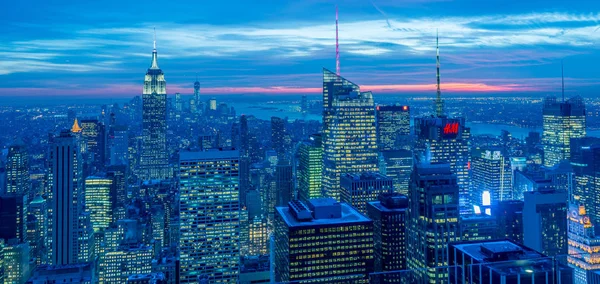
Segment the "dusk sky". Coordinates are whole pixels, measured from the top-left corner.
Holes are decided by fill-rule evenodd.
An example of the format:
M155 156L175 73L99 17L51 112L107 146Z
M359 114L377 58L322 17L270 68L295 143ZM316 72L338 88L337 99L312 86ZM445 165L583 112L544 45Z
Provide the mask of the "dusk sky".
M600 74L595 65L600 59L600 1L506 0L477 0L455 1L432 0L258 1L133 1L129 0L81 1L4 1L0 21L0 96L45 96L58 95L106 97L130 97L141 95L144 75L150 65L154 26L156 30L159 65L165 73L168 93L190 94L197 74L204 94L317 94L321 92L322 66L335 71L335 4L339 9L339 25L341 74L364 89L384 94L396 94L435 91L435 33L439 30L442 90L449 93L527 93L560 94L561 59L564 63L567 96L578 94L588 95L599 94Z

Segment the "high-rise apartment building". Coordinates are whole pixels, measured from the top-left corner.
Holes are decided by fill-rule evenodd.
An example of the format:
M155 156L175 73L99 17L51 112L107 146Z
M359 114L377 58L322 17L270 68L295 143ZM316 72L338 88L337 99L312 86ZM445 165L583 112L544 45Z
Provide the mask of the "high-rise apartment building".
M179 172L180 186L180 279L181 283L197 283L203 281L215 283L235 283L238 277L240 252L239 242L240 232L239 155L238 150L211 150L200 152L180 152Z
M350 205L360 212L365 215L367 214L367 204L378 199L381 194L393 193L393 184L391 179L377 172L363 172L361 173L347 173L342 175L340 183L341 189L341 201Z
M329 283L368 283L368 276L373 270L373 221L361 214L350 206L344 203L339 203L329 197L319 199L312 199L305 203L297 200L289 203L287 207L276 207L274 241L274 281L278 283L299 282L303 281Z
M167 100L166 83L163 71L158 67L157 57L156 42L155 40L151 65L148 69L144 79L142 120L142 143L140 159L140 176L144 179L162 179L172 176L169 166L169 154L167 150L167 143L166 139L167 133Z
M543 124L542 141L544 157L544 165L548 167L554 166L561 161L570 159L570 139L575 138L586 137L586 109L582 98L577 96L565 101L560 101L555 97L549 97L545 99L543 109Z
M343 174L368 171L378 171L378 162L374 100L371 92L360 92L358 86L329 71L324 68L324 93L325 107L323 121L323 147L324 151L323 174L323 194L339 201L340 195L340 179Z
M409 220L407 228L407 268L413 270L417 283L438 283L448 277L446 271L437 269L448 265L448 256L447 245L460 240L459 211L459 188L456 175L452 172L449 164L420 164L415 167L411 181L411 186L409 192Z
M568 251L567 234L567 213L568 209L567 202L567 192L558 190L543 188L533 191L524 192L523 226L524 230L523 235L525 245L548 256L566 255Z
M298 148L298 165L296 173L298 184L298 200L306 201L309 199L318 198L322 197L323 148L322 147L322 138L320 134L314 134L310 136L308 141L302 142Z
M410 110L409 106L403 105L380 105L376 107L377 117L377 129L378 147L380 151L402 149L411 150L410 139Z

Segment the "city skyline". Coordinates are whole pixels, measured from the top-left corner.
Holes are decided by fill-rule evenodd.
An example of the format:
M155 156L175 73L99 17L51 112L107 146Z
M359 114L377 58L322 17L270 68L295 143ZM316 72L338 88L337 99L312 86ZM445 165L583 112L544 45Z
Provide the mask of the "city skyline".
M587 12L596 4L584 1L567 5L558 1L533 1L498 8L493 2L421 0L395 1L353 1L322 3L315 1L246 4L239 1L234 5L186 3L157 8L153 5L144 6L139 3L118 3L121 9L113 9L117 3L72 5L37 3L38 8L27 14L9 15L0 21L4 22L0 48L0 77L7 82L0 90L0 96L47 96L130 97L141 93L138 73L147 67L155 27L162 68L169 71L169 93L191 94L196 75L201 83L201 94L316 94L320 92L320 67L335 68L335 5L339 5L339 27L341 75L351 78L363 88L379 94L435 93L435 40L436 28L440 34L441 84L443 93L527 93L560 94L560 61L565 61L565 85L567 96L593 93L598 83L589 63L599 56L593 46L600 38L597 34L600 15ZM24 9L19 3L8 3L8 11ZM159 11L168 13L172 21L157 17ZM135 16L123 16L137 7ZM198 7L198 13L187 13L188 9ZM85 19L75 11L87 11Z

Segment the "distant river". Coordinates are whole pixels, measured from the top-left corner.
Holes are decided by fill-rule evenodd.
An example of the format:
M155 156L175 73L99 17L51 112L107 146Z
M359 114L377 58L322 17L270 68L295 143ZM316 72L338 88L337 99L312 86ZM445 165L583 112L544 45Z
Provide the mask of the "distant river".
M529 132L534 131L542 133L542 128L529 128L510 125L497 124L479 123L466 123L471 129L471 133L475 135L480 135L489 134L498 136L501 135L501 130L506 130L510 132L513 137L523 139L528 136ZM600 137L600 130L587 130L587 136Z
M321 115L313 114L306 114L304 118L303 115L299 110L299 104L291 104L256 102L252 103L244 102L234 102L228 101L227 103L235 108L237 115L254 115L256 118L264 120L270 120L272 116L275 116L283 118L287 117L291 121L298 119L316 120L321 122ZM506 130L510 132L513 137L523 139L528 136L529 132L532 131L542 132L541 127L535 128L519 127L519 126L499 124L479 123L466 123L471 129L471 133L475 135L480 135L489 134L498 136L501 135L501 130ZM600 130L588 130L587 136L600 137Z

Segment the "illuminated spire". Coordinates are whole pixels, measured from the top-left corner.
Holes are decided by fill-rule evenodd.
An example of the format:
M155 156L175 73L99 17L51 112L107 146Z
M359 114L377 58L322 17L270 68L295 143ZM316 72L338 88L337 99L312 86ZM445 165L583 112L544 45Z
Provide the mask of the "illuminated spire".
M74 123L71 129L71 132L74 133L80 133L82 130L79 125L78 122L77 118L75 118Z
M339 77L340 75L340 62L339 51L338 32L338 8L336 4L336 73Z
M154 27L154 37L153 46L152 59L152 63L150 69L160 69L157 62L157 57L156 40L156 32Z
M565 101L564 84L564 71L563 62L561 59L561 73L562 89L562 98L563 102Z
M442 117L444 114L444 103L441 97L440 75L440 66L439 45L439 37L436 29L436 62L437 90L437 95L435 103L435 109L437 118L438 117Z

